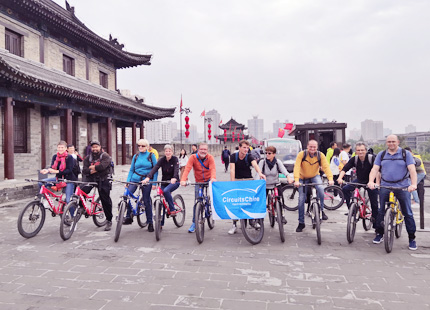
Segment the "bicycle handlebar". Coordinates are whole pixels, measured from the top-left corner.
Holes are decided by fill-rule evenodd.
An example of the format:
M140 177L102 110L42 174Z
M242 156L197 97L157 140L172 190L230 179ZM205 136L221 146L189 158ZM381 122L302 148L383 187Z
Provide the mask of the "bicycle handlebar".
M194 183L187 183L187 185L193 185L208 186L209 184L209 182L196 182Z
M391 190L397 190L408 191L408 187L393 187L389 186L375 185L375 188L385 188Z
M38 182L46 184L54 184L62 181L59 180L57 181L49 181L39 180L29 179L25 179L25 181L30 182Z
M99 184L95 182L91 182L75 181L63 179L58 179L59 182L71 183L78 184L83 184L92 186L96 186Z
M125 184L129 185L130 184L139 186L143 184L142 183L130 182L118 180L111 179L113 182Z
M350 185L353 185L359 187L363 187L368 188L367 184L363 184L359 183L349 182L343 181L342 183Z

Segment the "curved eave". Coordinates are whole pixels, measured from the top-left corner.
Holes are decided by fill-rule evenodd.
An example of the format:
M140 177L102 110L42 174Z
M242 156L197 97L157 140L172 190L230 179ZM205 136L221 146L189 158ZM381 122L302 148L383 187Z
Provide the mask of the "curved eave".
M148 120L153 120L168 117L173 117L176 108L166 108L152 107L135 101L108 90L102 90L106 96L102 95L95 95L62 85L56 84L39 78L25 73L11 66L7 61L0 57L0 77L19 87L40 91L56 96L93 104L105 109L111 109L114 111L120 111L129 114L133 114ZM77 79L73 77L65 77L65 79ZM97 91L101 90L97 86ZM110 99L115 97L117 100Z
M45 1L25 0L10 0L5 2L13 3L21 7L25 10L27 16L32 19L40 19L53 26L56 31L70 34L71 36L83 41L95 50L100 50L105 54L112 58L112 61L117 69L122 68L134 67L141 65L150 65L152 55L145 55L132 53L124 51L114 46L107 40L102 38L88 28L72 13L64 9L56 4L59 8L54 9L51 5L47 5Z

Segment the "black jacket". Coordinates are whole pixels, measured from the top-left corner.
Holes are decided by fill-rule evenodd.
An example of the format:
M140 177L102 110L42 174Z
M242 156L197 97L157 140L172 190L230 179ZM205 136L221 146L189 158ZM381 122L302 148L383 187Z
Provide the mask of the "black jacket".
M68 155L66 159L66 168L62 171L61 171L57 174L56 175L57 179L65 179L74 181L77 180L77 179L73 172L74 160L72 156L70 155ZM53 165L57 157L57 154L54 154L52 158L51 164L50 168ZM55 169L54 167L54 169L59 170L60 165L60 161Z
M157 163L150 172L147 176L150 180L158 170L161 166L162 170L162 181L169 181L173 178L174 178L179 181L179 161L177 157L176 156L172 156L172 157L168 162L165 156L161 158L160 158Z
M102 152L96 156L93 153L85 157L83 164L82 174L85 181L91 181L89 182L98 181L104 181L110 176L111 172L111 164L112 160L108 153ZM96 173L92 174L90 172L89 166L94 164L96 165Z

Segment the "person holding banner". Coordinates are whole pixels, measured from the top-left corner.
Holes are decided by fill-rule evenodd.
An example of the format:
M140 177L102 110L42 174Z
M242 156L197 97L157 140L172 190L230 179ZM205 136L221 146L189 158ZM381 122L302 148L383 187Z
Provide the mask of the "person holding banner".
M321 166L329 181L329 185L334 185L333 176L330 167L324 154L318 150L318 144L316 140L310 140L307 146L307 150L299 152L294 167L294 186L299 188L299 203L298 201L299 216L298 221L300 222L295 232L301 232L305 228L304 213L304 206L306 199L306 187L299 184L314 183L322 184L315 186L318 198L320 201L323 221L328 219L323 210L324 208L324 190L319 172Z
M230 181L247 180L253 180L251 169L253 166L260 178L266 180L266 176L262 173L256 161L253 156L249 153L250 145L247 140L241 140L239 143L239 151L234 153L230 157ZM236 233L237 229L237 220L233 220L233 224L231 228L228 232L228 234L232 235Z
M202 183L211 181L214 182L216 181L216 167L214 157L208 153L208 143L200 143L197 153L190 155L184 171L181 177L181 186L186 186L186 182L191 169L194 169L195 183ZM194 216L195 212L195 206L194 204L193 213L193 218L192 223L189 229L189 233L193 233L195 230L195 220ZM195 199L197 199L199 192L199 188L197 185L195 188Z

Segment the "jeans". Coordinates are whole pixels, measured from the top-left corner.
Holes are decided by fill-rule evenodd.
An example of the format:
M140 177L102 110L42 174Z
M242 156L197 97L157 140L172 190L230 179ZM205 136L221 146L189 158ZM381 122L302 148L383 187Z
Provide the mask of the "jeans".
M112 188L112 183L108 180L104 180L102 181L94 181L99 184L98 185L98 190L102 206L107 220L111 222L113 217L112 210L112 201L110 196L110 192ZM88 194L93 188L92 186L86 186L82 188L82 192L83 191Z
M163 191L164 196L169 206L170 212L175 211L175 209L172 194L171 196L171 192L175 191L179 186L180 184L181 183L177 182L173 184L172 183L165 185L167 184L163 184L162 183L161 188Z
M400 190L393 190L394 195L398 199L404 218L405 225L410 239L415 239L415 235L416 227L411 206L410 192ZM384 220L386 202L388 202L390 190L385 188L380 188L379 193L380 203L380 207L378 211L378 216L376 222L376 233L383 235L384 233L384 228L381 224Z
M417 184L421 182L426 176L427 175L423 172L419 173L417 173ZM416 190L412 192L413 200L417 203L419 204L420 202L417 190Z
M311 178L302 180L303 179L299 179L299 182L303 184L314 183L321 184L321 185L319 185L315 186L317 192L317 196L320 201L321 212L324 208L324 189L322 185L322 184L322 180L320 175L317 175ZM305 186L300 186L298 190L299 192L299 197L298 206L299 214L298 221L303 224L305 223L304 218L304 204L305 206L307 187Z
M142 188L143 201L145 206L145 212L147 220L147 223L153 223L153 218L151 202L150 197L152 186L150 185L144 185ZM130 193L134 194L138 186L133 184L129 184L128 188L130 192ZM127 204L127 210L126 217L130 217L131 215L131 206Z
M368 193L372 211L372 216L375 220L376 219L378 215L378 190L376 189L372 190L368 188L366 188L366 189ZM355 189L354 185L347 184L349 185L345 185L342 189L343 195L344 193L344 198L348 208L349 210L351 204L350 199L351 201L351 195ZM351 182L354 183L359 183L357 178ZM374 221L373 226L373 228L376 228L376 221ZM367 184L363 184L364 186Z
M70 199L74 192L75 186L73 183L67 183L65 190L66 196L66 203L69 203ZM43 179L43 181L52 182L50 181L56 182L58 182L57 181L56 177L53 177L49 178ZM44 184L39 182L38 184L39 186L39 191L42 186ZM45 186L48 188L50 188L50 186Z

